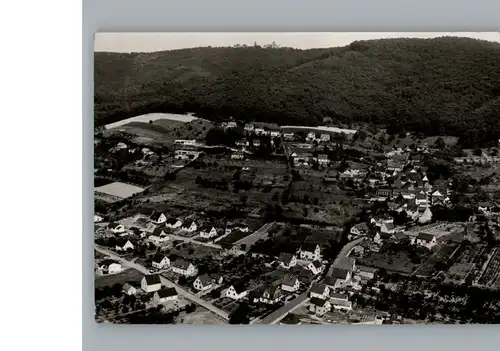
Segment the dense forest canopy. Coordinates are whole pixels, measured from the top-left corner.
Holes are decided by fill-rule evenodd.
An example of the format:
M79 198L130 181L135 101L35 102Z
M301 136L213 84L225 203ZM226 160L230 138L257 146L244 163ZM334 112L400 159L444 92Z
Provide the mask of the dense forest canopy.
M148 53L95 53L95 125L101 125L140 114L154 112L193 113L208 119L231 116L246 121L267 121L282 124L316 125L322 123L324 117L331 117L334 122L344 123L363 122L395 126L400 129L413 130L428 134L443 134L460 136L472 143L485 140L492 141L500 136L500 44L467 38L444 37L435 39L389 39L354 42L348 46L335 48L303 50L289 48L249 47L217 48L208 47Z

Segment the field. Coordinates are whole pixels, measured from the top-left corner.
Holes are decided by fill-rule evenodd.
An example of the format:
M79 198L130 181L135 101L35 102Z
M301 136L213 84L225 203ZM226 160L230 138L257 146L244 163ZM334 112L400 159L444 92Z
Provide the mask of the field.
M474 268L476 263L480 257L485 248L484 244L474 246L464 245L460 247L457 258L456 262L451 266L446 275L446 281L462 282L466 279L469 274Z
M226 322L218 316L213 313L202 308L198 307L196 311L192 313L179 316L180 323L185 324L226 324Z
M123 198L121 199L127 198L135 194L142 192L144 188L120 182L114 182L101 186L96 187L93 189L97 192L116 197Z
M150 121L155 121L161 119L165 119L175 121L185 122L189 122L197 118L189 115L184 115L161 113L152 113L150 114L146 114L133 117L106 125L106 129L116 128L133 122L142 122L147 123Z
M188 243L183 243L185 244L178 245L174 248L171 248L169 255L173 255L174 254L181 257L185 258L187 260L195 262L199 260L200 261L206 260L208 256L213 257L219 254L220 250L207 246Z
M164 184L162 188L158 190L154 196L149 196L145 199L153 203L167 203L176 206L203 211L209 209L213 211L227 211L244 204L246 208L262 207L269 202L283 191L283 184L287 170L285 164L277 162L255 161L231 162L221 156L205 155L188 167L179 171L176 175L176 179ZM268 179L270 185L262 186L264 178ZM250 171L241 171L243 165L250 167Z
M128 268L120 273L111 275L96 276L95 281L95 288L97 289L105 287L111 287L116 284L124 284L127 282L134 282L138 283L142 278L144 274L134 269Z
M480 285L486 286L497 289L500 288L500 251L496 247L492 253L492 256L485 270L478 281L479 286Z
M389 272L394 272L404 274L411 274L421 263L412 262L412 261L405 252L401 252L393 253L389 255L382 252L373 253L369 256L364 257L359 259L359 263L357 264L384 269ZM426 257L421 257L422 261L424 261Z
M433 274L439 268L439 264L446 262L455 251L458 247L458 243L454 245L443 246L424 263L422 265L418 270L418 276L429 276Z

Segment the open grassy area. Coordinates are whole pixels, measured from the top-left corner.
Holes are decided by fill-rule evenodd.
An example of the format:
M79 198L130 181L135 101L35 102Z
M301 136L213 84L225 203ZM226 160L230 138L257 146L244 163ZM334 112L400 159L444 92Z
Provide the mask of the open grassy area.
M132 268L128 268L122 272L117 274L98 276L96 276L95 281L95 288L98 289L104 287L111 287L116 284L124 284L127 282L134 282L138 283L142 278L144 274Z

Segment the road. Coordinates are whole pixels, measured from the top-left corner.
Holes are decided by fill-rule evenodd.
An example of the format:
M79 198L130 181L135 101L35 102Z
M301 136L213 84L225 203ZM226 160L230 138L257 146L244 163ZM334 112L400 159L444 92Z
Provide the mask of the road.
M365 240L365 236L360 238L356 239L346 244L341 250L334 261L332 265L332 267L338 267L341 262L346 258L347 258L350 253L355 246L359 244L363 241Z
M160 278L163 285L167 287L172 287L176 288L177 292L182 295L187 299L199 305L216 314L226 320L229 320L229 316L228 313L220 309L208 302L198 297L192 293L186 290L177 284L171 281L164 276L160 274ZM149 270L145 267L139 264L132 262L121 257L115 253L98 245L95 245L95 250L105 255L109 256L113 259L118 261L124 265L135 269L141 272L146 275L149 274Z
M288 314L305 303L309 300L308 296L309 292L308 288L305 292L298 296L293 300L290 301L280 308L259 321L255 324L275 324L278 322Z
M277 222L271 222L265 224L260 228L253 233L233 243L233 245L240 246L241 244L245 244L248 249L258 240L267 238L269 229Z

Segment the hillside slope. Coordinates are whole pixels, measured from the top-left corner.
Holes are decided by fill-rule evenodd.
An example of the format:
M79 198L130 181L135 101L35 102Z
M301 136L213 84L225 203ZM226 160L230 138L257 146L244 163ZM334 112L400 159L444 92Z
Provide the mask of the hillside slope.
M432 39L390 39L356 42L341 48L302 50L283 48L242 47L238 48L200 48L150 53L127 54L95 53L95 121L97 125L144 113L155 112L194 112L208 119L231 116L246 120L265 120L282 124L298 123L312 125L320 123L324 117L331 117L335 121L348 123L358 121L390 125L396 130L405 128L431 134L447 134L476 139L492 140L500 134L498 102L500 98L500 44L465 38L444 38Z

